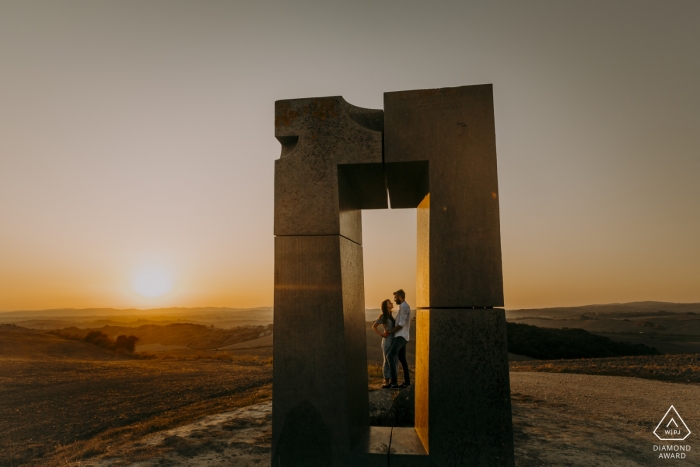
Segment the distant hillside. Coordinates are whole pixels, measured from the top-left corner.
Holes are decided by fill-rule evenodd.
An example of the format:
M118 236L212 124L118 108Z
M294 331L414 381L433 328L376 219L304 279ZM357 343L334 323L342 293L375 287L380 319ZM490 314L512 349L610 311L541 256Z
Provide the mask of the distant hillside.
M563 318L581 315L604 315L608 317L619 317L622 315L637 314L651 314L656 315L661 312L674 313L672 314L694 312L700 315L700 303L677 303L646 301L644 302L636 302L617 304L608 304L590 305L574 307L558 307L529 309L507 310L506 313L508 319L515 319L525 317Z
M70 340L41 331L23 328L18 326L0 326L0 357L5 357L27 359L61 358L87 360L113 360L122 358L113 352L89 343Z
M646 355L655 355L660 353L657 349L645 345L614 341L607 337L593 334L581 329L549 329L523 324L507 322L508 349L510 353L546 360L553 359L566 359L612 357Z
M91 329L68 328L51 332L73 339L83 337L92 331L101 331L113 339L122 334L139 337L138 346L157 344L164 346L183 346L194 350L215 349L255 339L271 334L272 325L262 326L241 326L229 329L225 329L195 324L182 323L162 326L156 325L147 325L136 327L114 326L107 326Z
M540 327L557 329L572 328L582 329L594 334L605 335L615 341L623 341L655 347L663 353L700 353L700 304L692 303L685 304L656 302L638 302L623 304L593 305L580 307L535 309L506 311L508 321Z
M31 310L0 312L0 323L13 323L25 327L37 329L59 329L68 327L87 328L95 328L107 325L136 327L148 324L166 325L173 323L190 323L216 326L222 328L226 328L245 325L266 325L272 323L273 316L272 307L244 308L229 308L202 307L198 308L164 308L140 310L136 309L118 309L104 308Z
M108 325L136 327L149 324L164 325L175 323L188 323L208 325L224 328L246 325L267 325L273 322L273 307L241 308L213 307L199 307L187 308L171 307L151 309L122 309L104 308L70 309L26 310L0 312L0 323L12 323L35 329L59 329L67 327L88 328L96 328ZM535 319L556 319L575 318L583 315L596 319L631 319L647 316L653 317L691 313L696 313L700 319L700 303L634 302L630 303L514 310L506 310L507 320ZM365 321L373 321L381 312L377 309L365 309ZM630 328L623 332L633 332ZM588 330L598 332L597 328ZM529 324L543 325L535 322ZM610 332L606 329L600 332Z

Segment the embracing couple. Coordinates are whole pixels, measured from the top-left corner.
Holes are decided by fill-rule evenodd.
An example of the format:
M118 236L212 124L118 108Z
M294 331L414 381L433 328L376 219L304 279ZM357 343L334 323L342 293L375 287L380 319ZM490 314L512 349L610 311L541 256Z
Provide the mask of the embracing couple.
M381 388L388 389L398 389L410 386L410 376L408 364L406 358L406 346L409 336L411 317L410 307L405 300L405 292L401 289L394 293L394 301L399 307L396 318L392 315L393 303L388 299L381 303L382 313L372 327L375 332L382 337L382 347L384 358L383 368L384 384ZM397 379L397 360L401 362L404 375L404 382L399 386ZM378 330L381 325L384 331Z

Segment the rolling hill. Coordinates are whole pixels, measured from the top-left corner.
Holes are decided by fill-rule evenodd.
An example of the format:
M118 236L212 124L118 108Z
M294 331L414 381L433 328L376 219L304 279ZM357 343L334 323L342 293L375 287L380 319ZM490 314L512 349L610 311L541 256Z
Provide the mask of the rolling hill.
M41 331L23 328L18 326L12 326L2 325L0 329L0 357L23 359L46 359L50 358L88 360L116 360L124 358L113 352L89 343L71 340Z
M92 331L101 331L113 339L120 335L132 335L139 338L138 345L142 350L144 345L183 346L192 350L216 349L259 338L271 333L272 325L262 326L241 326L229 329L225 329L197 324L185 323L177 323L163 326L157 325L145 325L136 327L118 326L106 326L98 328L79 329L74 327L58 330L52 332L65 337L79 340ZM152 351L156 347L151 347Z

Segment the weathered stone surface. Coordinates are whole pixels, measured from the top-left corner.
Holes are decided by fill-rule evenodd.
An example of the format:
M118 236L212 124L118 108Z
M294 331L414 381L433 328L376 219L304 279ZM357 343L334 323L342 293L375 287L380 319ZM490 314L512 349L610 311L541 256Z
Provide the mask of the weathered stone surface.
M361 209L387 208L387 200L382 155L383 111L352 107L341 96L280 101L276 103L275 134L282 145L282 154L275 164L275 324L273 414L273 465L352 465L365 460L366 453L357 450L357 446L367 435L369 427L362 257ZM324 448L319 450L318 441L324 442Z
M416 425L416 429L430 456L430 465L443 467L462 466L514 466L514 458L505 314L504 309L431 309L417 311ZM418 364L427 361L427 365Z
M491 307L503 305L498 189L492 85L384 93L384 156L391 207L417 207L429 192L425 222L419 221L418 237L428 244L419 245L419 253L424 250L428 261L418 272L417 307Z
M275 109L275 135L282 145L282 155L275 163L275 235L341 235L361 244L361 220L360 209L387 208L386 191L382 163L382 144L383 112L351 106L341 96L277 101Z
M433 464L413 427L394 427L392 431L389 460L389 465L393 467L426 467L438 464Z
M273 465L329 465L350 465L352 447L364 436L369 425L369 409L368 405L362 257L362 247L344 237L334 236L284 236L275 238L275 302L274 321L275 331L273 380Z
M355 454L355 461L357 466L378 467L388 467L388 459L389 447L392 435L392 427L372 426L368 428L365 436L357 447Z

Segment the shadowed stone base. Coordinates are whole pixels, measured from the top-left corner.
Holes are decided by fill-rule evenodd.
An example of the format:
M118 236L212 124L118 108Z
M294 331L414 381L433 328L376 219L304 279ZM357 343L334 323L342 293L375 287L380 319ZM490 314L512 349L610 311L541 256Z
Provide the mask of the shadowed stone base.
M413 427L393 427L390 448L389 465L392 467L427 467L431 465L429 457L421 441Z
M388 467L388 455L392 429L391 427L377 427L373 426L369 428L364 439L358 447L357 451L360 459L364 456L364 462L358 463L358 465L365 465L369 467Z
M426 467L430 466L427 454L413 427L373 427L369 429L363 441L358 447L358 451L364 454L364 461L356 465L378 467Z
M504 309L418 309L417 316L416 415L416 430L430 455L430 465L434 467L471 466L514 466L514 458L505 316Z

